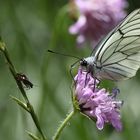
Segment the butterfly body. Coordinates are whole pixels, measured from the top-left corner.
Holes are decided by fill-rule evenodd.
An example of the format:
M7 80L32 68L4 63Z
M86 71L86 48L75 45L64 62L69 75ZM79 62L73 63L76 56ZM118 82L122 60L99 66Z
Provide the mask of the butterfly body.
M97 77L99 79L106 79L116 81L128 79L136 75L137 70L140 68L140 9L136 9L138 10L135 10L122 21L117 27L113 29L97 47L96 51L89 57L83 59L80 63L80 65L86 67L87 71L93 74L93 76Z
M89 56L91 57L83 58L83 60L81 60L80 64L82 67L86 67L87 72L94 74L92 75L95 76L96 75L97 77L98 70L99 72L102 68L101 64L100 63L96 63L98 62L96 61L94 56Z

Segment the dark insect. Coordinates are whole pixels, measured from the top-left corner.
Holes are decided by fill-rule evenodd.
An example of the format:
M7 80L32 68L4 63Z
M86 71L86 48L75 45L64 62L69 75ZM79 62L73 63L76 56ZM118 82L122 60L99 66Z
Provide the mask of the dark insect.
M24 84L26 88L31 89L29 88L33 88L33 85L29 80L26 75L21 73L17 73L16 75L16 79L19 81L20 81Z

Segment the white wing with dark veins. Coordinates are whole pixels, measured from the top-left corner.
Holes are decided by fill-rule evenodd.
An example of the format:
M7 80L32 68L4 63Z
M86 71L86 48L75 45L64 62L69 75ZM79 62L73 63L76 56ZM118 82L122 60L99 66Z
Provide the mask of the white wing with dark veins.
M137 9L128 15L121 24L120 24L111 32L109 34L105 39L99 46L96 52L95 53L95 62L97 67L96 70L96 74L97 78L114 80L115 81L127 79L132 77L135 76L135 75L137 71L140 67L140 9ZM100 67L100 69L97 68Z

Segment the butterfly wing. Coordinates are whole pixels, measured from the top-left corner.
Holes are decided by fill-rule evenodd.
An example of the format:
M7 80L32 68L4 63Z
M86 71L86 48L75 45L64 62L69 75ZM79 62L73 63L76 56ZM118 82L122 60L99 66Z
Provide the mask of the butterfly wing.
M127 79L133 77L136 73L140 66L140 9L134 11L124 19L124 21L119 25L111 32L108 35L105 39L99 46L96 52L95 53L95 73L97 77L97 78L114 80L115 81Z

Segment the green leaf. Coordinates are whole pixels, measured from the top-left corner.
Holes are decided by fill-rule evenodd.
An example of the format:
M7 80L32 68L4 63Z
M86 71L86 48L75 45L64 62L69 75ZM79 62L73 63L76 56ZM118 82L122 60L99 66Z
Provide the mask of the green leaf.
M28 131L27 130L28 135L34 140L42 140L36 136L32 133Z
M0 36L0 50L3 51L5 50L5 44L2 40Z
M29 112L29 110L26 104L17 98L13 96L10 97L19 105L24 109Z
M100 86L99 84L100 88L104 88L111 92L113 88L116 88L117 87L116 83L113 82L108 80L103 80L102 82L101 80Z

